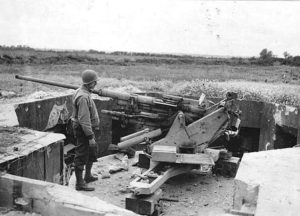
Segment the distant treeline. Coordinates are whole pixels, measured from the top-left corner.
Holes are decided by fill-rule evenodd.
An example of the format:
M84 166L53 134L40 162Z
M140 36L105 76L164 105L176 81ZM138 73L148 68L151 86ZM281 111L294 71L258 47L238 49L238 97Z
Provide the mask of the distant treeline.
M228 58L222 57L210 57L187 55L163 54L152 53L130 52L117 51L115 52L108 52L93 50L85 51L71 50L67 51L63 50L50 50L34 49L27 46L0 46L0 64L67 64L71 63L96 64L122 65L127 66L127 65L144 64L187 64L210 65L231 65L235 66L240 65L262 65L266 66L281 65L300 66L300 56L292 56L286 52L284 54L284 58L280 58L273 55L271 51L264 49L260 52L259 57L241 58L243 57L232 57Z

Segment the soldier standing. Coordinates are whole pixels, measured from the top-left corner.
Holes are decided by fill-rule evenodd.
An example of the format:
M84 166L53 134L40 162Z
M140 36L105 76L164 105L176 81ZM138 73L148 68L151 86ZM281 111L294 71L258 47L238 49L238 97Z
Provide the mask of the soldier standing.
M87 183L98 180L99 179L91 174L91 169L93 164L96 160L96 146L95 135L93 130L99 130L99 124L100 122L96 106L94 102L91 97L91 90L95 88L98 79L96 71L91 70L86 70L82 72L82 83L81 87L77 89L73 96L72 100L73 106L72 121L72 125L74 133L76 140L75 157L74 161L75 165L76 187L76 190L91 191L95 188L87 186ZM85 167L85 175L83 179L83 175L84 165Z

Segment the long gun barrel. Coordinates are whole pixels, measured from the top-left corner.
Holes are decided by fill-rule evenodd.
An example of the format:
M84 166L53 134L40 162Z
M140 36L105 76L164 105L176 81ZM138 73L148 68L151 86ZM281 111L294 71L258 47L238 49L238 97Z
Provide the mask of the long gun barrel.
M15 75L16 80L17 79L29 81L45 84L59 87L70 89L77 89L78 87L79 86L68 84L59 83L52 81L46 81L41 79L25 76L19 75Z
M152 97L143 95L126 93L127 92L120 92L107 89L100 89L96 90L92 90L91 92L100 96L109 97L114 99L118 99L118 104L122 106L128 106L129 102L131 104L135 103L141 105L139 104L143 104L149 107L153 111L160 110L158 111L165 110L166 107L173 110L187 112L191 113L192 115L199 116L203 115L205 113L205 109L204 109L198 105L198 101L187 98L177 97L179 96L164 95L160 98ZM79 88L79 86L68 84L60 83L52 81L48 81L41 79L26 76L16 75L15 78L17 79L35 82L55 86L70 89L75 89Z

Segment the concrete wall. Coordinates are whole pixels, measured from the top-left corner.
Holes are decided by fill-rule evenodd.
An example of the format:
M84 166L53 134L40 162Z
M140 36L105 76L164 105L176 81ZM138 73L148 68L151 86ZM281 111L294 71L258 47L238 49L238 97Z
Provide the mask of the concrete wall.
M63 148L65 136L62 134L49 133L26 129L22 129L22 131L18 134L16 133L12 136L18 136L20 141L12 143L8 148L7 146L5 154L0 154L0 170L4 170L8 173L19 176L40 180L57 183L62 183L63 177L64 162L63 161Z
M244 128L254 128L259 129L259 138L258 150L266 150L280 148L289 147L297 142L299 143L300 137L298 128L300 127L300 115L299 108L269 103L266 103L254 101L246 101L240 100L238 103L242 112L241 121L242 119L241 126ZM16 111L20 126L40 130L45 129L51 110L55 104L60 105L65 104L70 115L72 111L71 100L71 95L61 96L63 97L52 98L26 103L20 104L16 107ZM117 105L114 101L107 98L95 97L94 99L100 116L101 126L101 134L97 134L97 138L99 141L98 152L98 156L101 156L108 145L112 143L112 134L120 134L125 135L123 129L115 125L112 129L112 121L110 117L101 113L101 109L111 110ZM291 134L291 137L282 136L282 131L287 134ZM220 99L214 97L213 101L219 101ZM288 139L289 143L285 144L284 140ZM298 141L292 141L295 136ZM111 131L116 129L117 133ZM249 140L253 139L250 136Z
M15 112L16 112L20 127L24 127L40 131L49 130L49 128L47 129L47 125L49 125L50 114L53 113L53 107L58 106L65 106L66 111L68 119L72 113L72 95L67 95L65 96L55 97L39 100L37 100L25 103L21 103L15 106ZM98 157L100 157L111 143L111 129L112 121L110 116L105 115L101 113L101 109L111 109L112 104L112 100L108 98L94 97L94 101L97 107L100 119L100 133L95 134L98 145ZM58 121L56 128L51 128L50 131L53 131L63 133L71 133L71 128L69 124L67 129L60 126ZM68 142L76 142L73 140L68 140L68 134L66 134ZM53 121L56 119L54 117Z
M281 105L272 103L267 103L255 101L249 101L239 100L238 103L242 111L241 122L241 127L246 128L259 129L259 138L258 151L290 147L300 142L300 113L299 108L285 105ZM212 100L216 102L222 100L219 98L213 98ZM253 139L250 136L249 139Z

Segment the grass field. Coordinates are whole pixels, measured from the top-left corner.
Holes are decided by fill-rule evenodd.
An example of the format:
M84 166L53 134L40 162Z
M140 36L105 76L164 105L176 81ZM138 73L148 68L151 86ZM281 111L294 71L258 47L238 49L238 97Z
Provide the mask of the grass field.
M155 63L140 63L136 61L134 64L119 64L130 57L126 56L120 56L106 55L102 54L101 59L110 59L110 63L96 64L77 62L67 62L63 64L56 63L54 64L45 63L37 64L0 64L0 87L1 91L13 91L19 96L27 95L36 91L46 91L61 90L54 87L24 81L16 80L13 75L17 74L26 75L50 80L60 82L80 85L80 72L86 69L93 69L97 71L102 79L99 83L99 87L106 88L110 87L117 88L122 88L129 92L140 91L153 91L190 96L199 96L201 92L205 93L208 97L223 97L227 91L235 91L239 93L240 98L280 103L294 105L300 105L300 67L284 66L230 65L223 64L213 65L213 64L183 63L174 62L165 63L165 56L162 61L159 61L159 57L155 57ZM131 56L130 58L139 59L143 59L143 56Z

